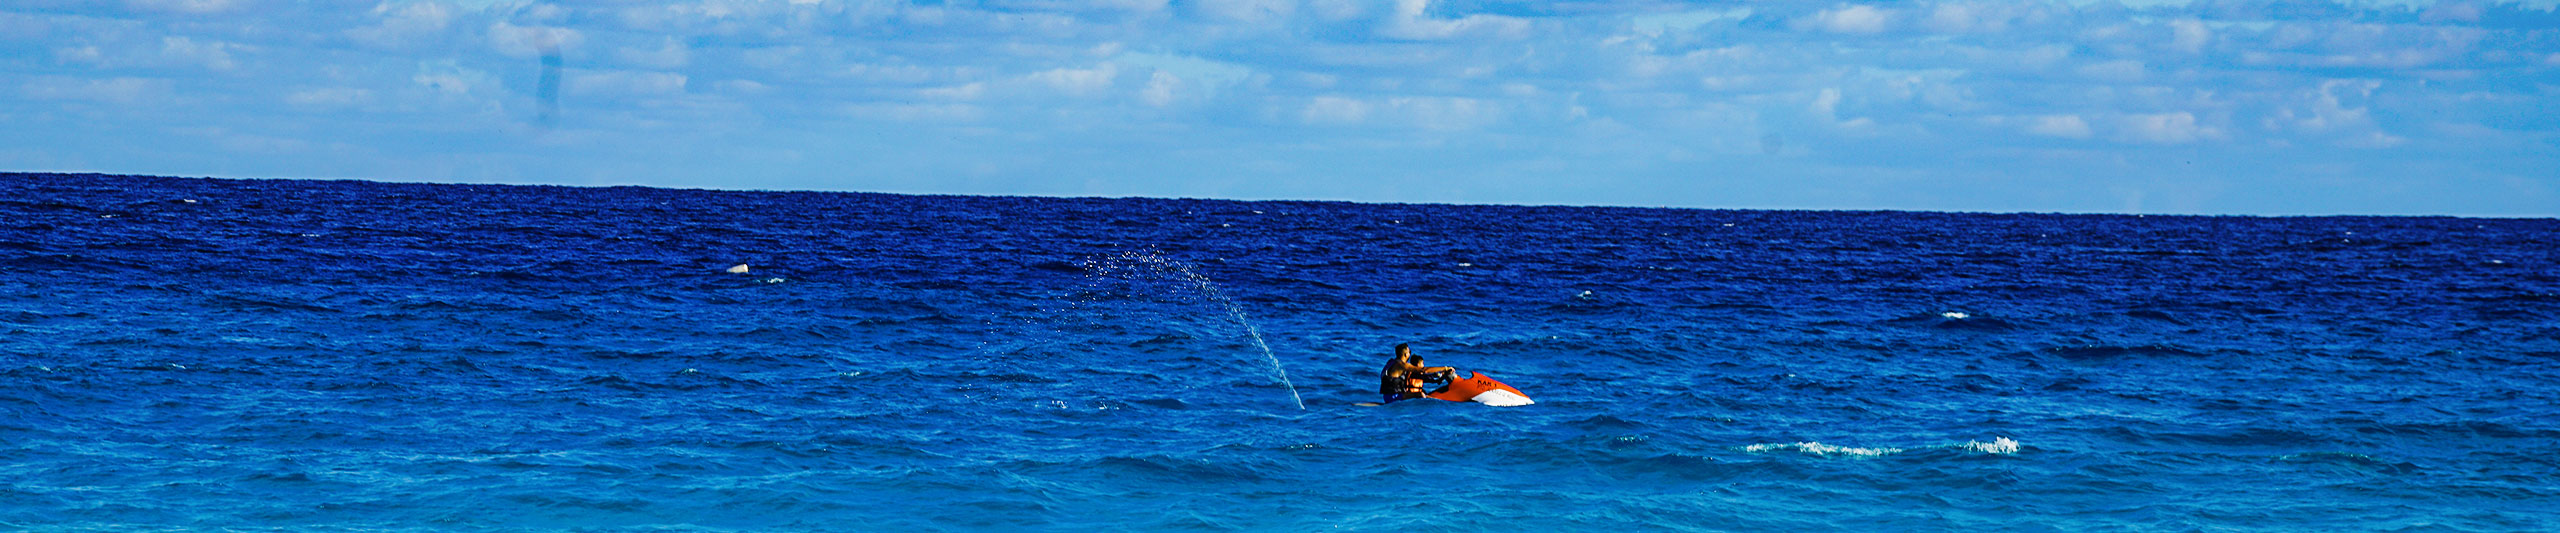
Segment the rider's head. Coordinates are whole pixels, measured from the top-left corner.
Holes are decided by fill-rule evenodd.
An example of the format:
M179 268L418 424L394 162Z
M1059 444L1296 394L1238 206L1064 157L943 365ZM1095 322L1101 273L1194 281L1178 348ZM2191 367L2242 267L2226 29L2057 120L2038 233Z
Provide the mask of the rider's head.
M1400 343L1394 347L1395 355L1399 357L1407 357L1411 356L1411 352L1408 343Z

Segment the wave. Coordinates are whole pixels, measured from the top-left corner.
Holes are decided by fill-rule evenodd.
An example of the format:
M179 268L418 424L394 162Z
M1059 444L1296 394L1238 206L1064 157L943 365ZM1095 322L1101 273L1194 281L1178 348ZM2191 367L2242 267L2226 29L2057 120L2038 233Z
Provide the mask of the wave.
M1742 447L1742 451L1754 453L1785 452L1789 451L1816 456L1878 457L1914 451L1933 450L1952 450L1991 455L2015 455L2021 451L2022 445L2016 440L2006 437L1995 437L1989 442L1970 440L1963 443L1906 448L1894 447L1865 447L1832 445L1814 441L1755 444Z
M1762 453L1776 451L1795 451L1817 456L1842 455L1872 457L1904 452L1903 448L1883 447L1855 447L1831 445L1810 441L1793 443L1754 444L1744 447L1743 451L1754 453Z

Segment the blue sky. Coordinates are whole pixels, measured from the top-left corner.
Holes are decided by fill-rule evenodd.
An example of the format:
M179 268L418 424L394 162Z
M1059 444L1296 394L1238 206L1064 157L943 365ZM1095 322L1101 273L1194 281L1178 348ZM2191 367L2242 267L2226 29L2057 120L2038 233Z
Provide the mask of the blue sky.
M0 17L0 169L223 176L990 194L1771 208L2258 214L2560 215L2560 17L2549 2L2037 2L1758 3L1646 1L1017 0L935 3L845 0L565 1L9 0ZM538 99L544 46L562 59L555 110Z

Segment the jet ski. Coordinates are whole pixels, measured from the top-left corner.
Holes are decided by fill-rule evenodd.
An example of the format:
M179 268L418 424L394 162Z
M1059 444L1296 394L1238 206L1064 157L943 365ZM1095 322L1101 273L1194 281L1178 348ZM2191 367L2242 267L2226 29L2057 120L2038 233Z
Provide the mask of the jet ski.
M1488 377L1479 372L1470 372L1471 377L1454 380L1447 385L1425 395L1431 398L1456 402L1474 402L1497 407L1506 407L1528 405L1535 403L1518 389Z

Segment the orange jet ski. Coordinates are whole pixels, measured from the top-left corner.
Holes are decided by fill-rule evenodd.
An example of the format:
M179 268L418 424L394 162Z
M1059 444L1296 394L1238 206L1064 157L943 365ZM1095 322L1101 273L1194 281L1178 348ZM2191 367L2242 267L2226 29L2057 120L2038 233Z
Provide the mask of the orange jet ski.
M1455 380L1445 387L1425 395L1431 398L1457 402L1466 402L1471 401L1497 407L1520 406L1534 404L1533 400L1517 389L1476 372L1471 372L1471 377Z

